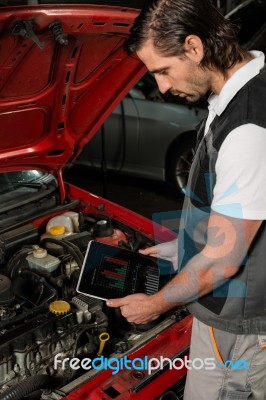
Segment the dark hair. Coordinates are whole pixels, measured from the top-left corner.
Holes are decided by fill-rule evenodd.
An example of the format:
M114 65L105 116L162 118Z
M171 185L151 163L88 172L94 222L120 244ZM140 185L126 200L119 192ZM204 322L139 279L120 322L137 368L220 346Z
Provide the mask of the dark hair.
M148 39L152 39L154 46L159 53L165 56L179 56L185 53L183 46L188 35L196 35L201 39L204 49L204 57L201 62L201 66L211 69L215 68L225 74L228 69L238 62L243 61L245 53L238 43L237 36L237 27L229 21L207 0L147 0L140 14L136 19L132 28L130 36L125 44L125 48L128 53L134 53L140 49Z

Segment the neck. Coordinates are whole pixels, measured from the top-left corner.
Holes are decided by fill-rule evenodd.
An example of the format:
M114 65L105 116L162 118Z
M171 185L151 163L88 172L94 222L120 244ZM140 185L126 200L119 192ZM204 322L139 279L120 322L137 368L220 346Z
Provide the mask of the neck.
M250 61L251 61L253 57L250 53L246 53L244 58L243 61L237 63L226 71L226 75L223 75L220 71L216 71L218 70L213 71L213 76L211 88L214 93L219 95L222 89L225 84L230 78L234 73Z

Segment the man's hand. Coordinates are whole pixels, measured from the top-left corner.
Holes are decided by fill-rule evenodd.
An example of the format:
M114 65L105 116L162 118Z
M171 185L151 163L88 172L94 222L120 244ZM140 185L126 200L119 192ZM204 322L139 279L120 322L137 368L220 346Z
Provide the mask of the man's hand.
M175 239L174 240L156 245L145 249L139 250L139 254L140 253L144 255L148 255L153 257L157 257L165 259L171 261L173 265L175 270L177 270L177 265L178 245L178 241L179 240Z
M106 302L107 306L112 307L120 307L121 313L130 323L143 324L158 318L161 312L160 309L160 305L156 298L156 295L134 294L135 295L130 295L123 298L109 300Z
M123 298L108 300L106 304L110 307L120 307L122 315L131 323L142 324L157 319L159 315L168 310L172 306L172 304L162 307L163 303L161 298L163 294L160 292L154 295L136 294L127 296ZM156 245L143 250L139 250L140 253L146 255L163 258L172 262L174 266L174 269L177 269L177 258L178 244L177 239Z

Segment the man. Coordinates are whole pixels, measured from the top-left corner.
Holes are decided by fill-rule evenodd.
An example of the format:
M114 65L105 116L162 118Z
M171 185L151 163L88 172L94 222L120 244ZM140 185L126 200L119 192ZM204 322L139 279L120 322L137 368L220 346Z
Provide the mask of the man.
M266 100L266 73L264 69L264 55L259 52L245 52L237 43L235 29L207 0L150 0L136 20L126 50L137 55L154 75L161 92L169 92L193 102L211 90L209 101L209 114L199 130L197 150L192 166L182 213L178 242L165 243L146 249L142 253L171 259L175 264L178 260L179 273L159 292L150 296L138 294L108 301L108 306L121 308L122 315L133 323L144 323L157 318L162 313L181 304L187 304L190 311L194 316L190 354L191 358L215 357L217 364L215 370L189 370L185 392L185 400L204 399L266 399L266 268L264 260L266 256L266 181L266 114L264 109ZM227 360L242 360L242 369L228 368Z

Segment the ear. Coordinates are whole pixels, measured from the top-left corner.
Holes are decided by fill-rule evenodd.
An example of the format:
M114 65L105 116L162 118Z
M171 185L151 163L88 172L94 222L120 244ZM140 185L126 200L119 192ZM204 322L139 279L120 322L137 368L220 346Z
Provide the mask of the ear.
M204 50L203 45L201 40L198 36L194 35L190 35L186 37L184 45L184 48L186 56L196 63L200 63L204 56Z

